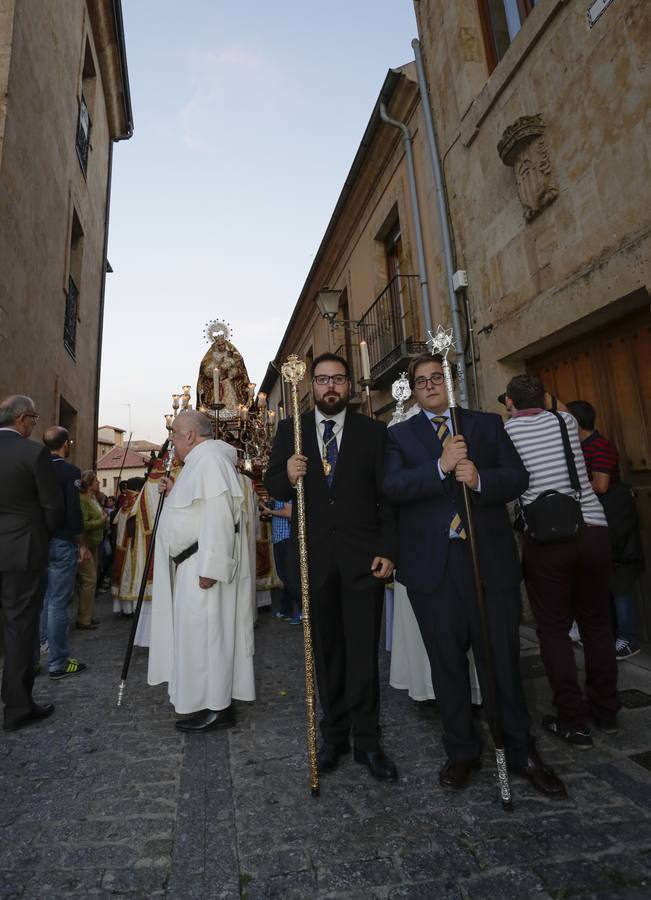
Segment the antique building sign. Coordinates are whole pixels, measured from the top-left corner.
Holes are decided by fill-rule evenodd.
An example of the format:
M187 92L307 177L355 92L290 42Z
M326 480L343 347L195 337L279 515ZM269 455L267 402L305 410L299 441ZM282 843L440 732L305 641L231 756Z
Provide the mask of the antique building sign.
M504 164L513 168L519 197L523 205L525 221L531 221L553 202L559 193L552 181L552 170L548 150L544 138L545 127L541 115L520 117L505 130L497 147L499 155Z

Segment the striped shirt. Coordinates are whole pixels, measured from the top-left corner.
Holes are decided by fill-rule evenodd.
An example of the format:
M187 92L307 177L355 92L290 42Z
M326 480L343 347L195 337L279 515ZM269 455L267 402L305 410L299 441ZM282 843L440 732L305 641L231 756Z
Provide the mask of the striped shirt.
M553 414L545 411L535 415L514 417L505 423L505 428L530 475L529 487L520 498L524 506L545 491L552 490L574 496L566 461L559 422ZM590 484L580 442L577 422L568 412L561 412L566 424L581 489L580 501L583 517L587 524L603 526L607 525L602 507Z
M614 445L597 431L593 431L581 444L588 473L590 480L593 472L609 474L612 482L619 481L619 454Z

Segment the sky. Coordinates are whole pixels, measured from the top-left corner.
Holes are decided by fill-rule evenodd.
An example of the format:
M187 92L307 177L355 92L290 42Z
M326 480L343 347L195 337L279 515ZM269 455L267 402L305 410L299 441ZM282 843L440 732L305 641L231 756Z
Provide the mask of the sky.
M107 279L100 410L100 422L133 431L134 439L164 440L164 414L171 412L171 395L191 383L193 396L200 362L208 347L203 335L206 323L215 318L229 322L252 381L259 384L276 352L356 152L387 71L414 59L410 41L417 35L412 0L248 0L122 0L135 131L131 140L115 145L108 258L114 271Z

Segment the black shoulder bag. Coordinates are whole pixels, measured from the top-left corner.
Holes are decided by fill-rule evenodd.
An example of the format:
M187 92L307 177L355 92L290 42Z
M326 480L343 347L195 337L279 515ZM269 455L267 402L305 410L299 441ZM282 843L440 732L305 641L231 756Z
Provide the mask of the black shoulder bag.
M585 526L580 503L581 488L569 439L566 423L560 414L552 410L552 414L557 418L560 426L566 460L571 485L575 493L575 497L553 490L544 491L532 502L521 507L530 537L538 543L553 543L577 539Z

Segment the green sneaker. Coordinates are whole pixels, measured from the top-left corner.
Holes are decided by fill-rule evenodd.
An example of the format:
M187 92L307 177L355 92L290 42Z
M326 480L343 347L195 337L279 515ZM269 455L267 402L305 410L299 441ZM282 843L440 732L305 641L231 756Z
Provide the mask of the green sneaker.
M49 672L49 677L54 680L58 680L69 676L78 674L87 668L87 665L71 657L63 668L55 670Z

